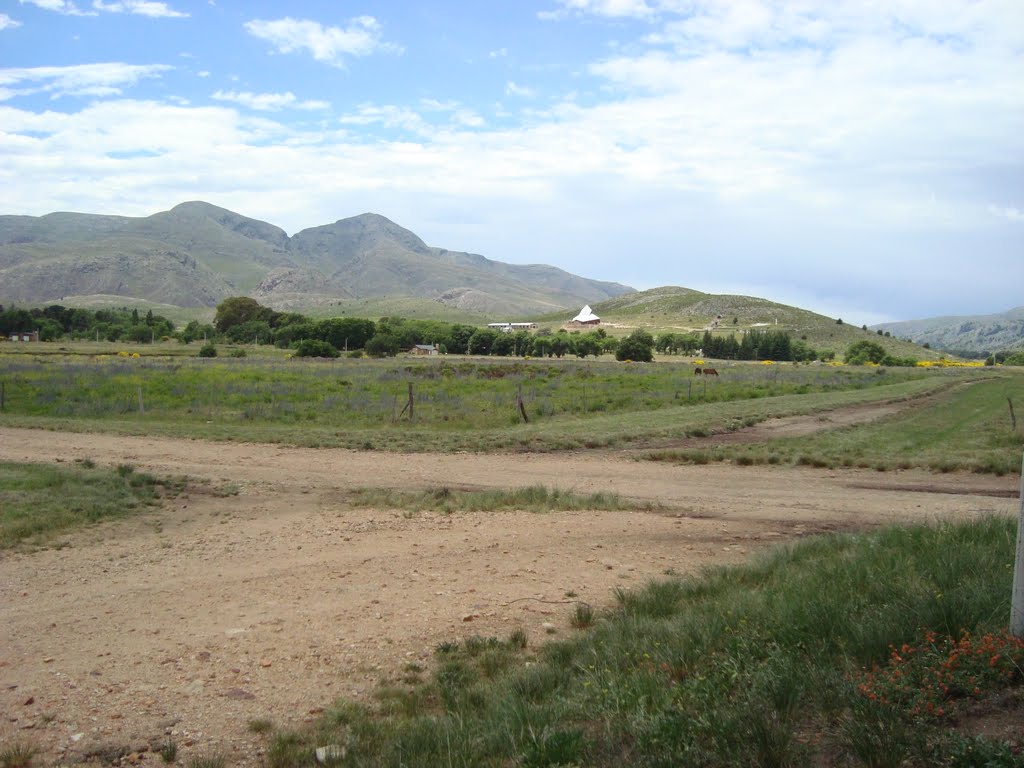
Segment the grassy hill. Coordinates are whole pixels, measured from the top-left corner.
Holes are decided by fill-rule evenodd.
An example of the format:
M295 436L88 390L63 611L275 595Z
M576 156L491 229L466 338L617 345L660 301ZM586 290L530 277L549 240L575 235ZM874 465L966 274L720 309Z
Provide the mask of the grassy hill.
M681 287L665 286L618 297L594 304L593 308L610 334L623 336L640 327L656 335L662 333L710 332L723 335L737 334L750 330L788 331L794 338L805 340L811 347L820 351L833 350L839 357L851 344L865 339L878 342L893 356L926 359L937 357L935 353L916 344L891 335L887 337L874 331L839 322L840 318L830 318L810 311L760 298L746 296L709 294ZM556 327L567 322L573 313L544 315L539 321Z

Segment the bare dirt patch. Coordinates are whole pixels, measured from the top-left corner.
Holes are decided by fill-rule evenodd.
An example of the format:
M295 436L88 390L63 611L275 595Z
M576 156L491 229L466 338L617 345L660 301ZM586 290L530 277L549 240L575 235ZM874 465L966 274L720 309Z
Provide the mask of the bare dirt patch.
M390 454L0 428L0 460L129 463L144 471L193 477L204 483L154 513L69 535L45 551L0 553L0 743L34 743L50 761L140 749L174 737L182 757L221 750L232 764L256 765L265 742L246 728L249 721L265 717L282 726L301 726L337 697L361 699L410 661L426 662L437 642L476 634L501 636L523 628L534 645L545 640L544 622L568 635L572 599L609 606L614 587L630 588L667 572L688 573L712 564L736 562L767 545L822 531L858 529L898 520L928 520L1014 513L1016 478L973 477L969 488L950 494L957 479L901 471L881 479L873 472L719 466L666 466L606 453L483 455ZM343 503L346 490L370 486L411 489L449 485L464 488L504 488L539 484L586 493L604 491L663 505L661 512L411 514L398 509L352 510ZM150 752L141 759L156 765L160 759ZM228 487L236 496L209 492Z
M869 423L901 412L916 405L920 405L920 401L903 401L849 406L820 413L805 414L767 419L751 426L729 431L718 432L702 437L692 437L655 443L644 447L643 452L652 448L665 449L682 449L747 444L765 442L776 439L807 436L821 431Z

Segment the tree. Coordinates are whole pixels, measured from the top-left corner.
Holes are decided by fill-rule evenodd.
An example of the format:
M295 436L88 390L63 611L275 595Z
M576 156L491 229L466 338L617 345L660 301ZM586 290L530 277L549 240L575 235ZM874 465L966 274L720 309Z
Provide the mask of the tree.
M845 356L845 363L852 365L862 365L868 363L880 364L886 359L887 353L883 346L876 342L864 340L852 344L847 350Z
M264 315L268 310L251 297L230 297L224 300L217 306L214 320L214 324L218 331L223 333L233 326L255 320L266 319Z
M595 333L592 332L582 335L575 340L575 353L577 357L582 358L589 356L598 357L602 350L602 339Z
M375 357L383 357L394 356L398 351L398 342L394 337L388 334L378 332L365 343L365 351L368 356Z
M653 362L654 340L650 333L639 328L620 342L615 354L618 361L630 360L640 362Z
M316 323L315 330L315 337L330 344L337 349L356 349L363 348L368 341L375 335L377 328L375 323L370 320L354 318L329 318Z
M476 355L490 355L497 337L497 332L490 329L479 329L469 338L469 353Z
M201 324L196 320L191 320L182 331L179 338L185 343L189 343L196 340L211 337L216 333L216 329L210 324Z

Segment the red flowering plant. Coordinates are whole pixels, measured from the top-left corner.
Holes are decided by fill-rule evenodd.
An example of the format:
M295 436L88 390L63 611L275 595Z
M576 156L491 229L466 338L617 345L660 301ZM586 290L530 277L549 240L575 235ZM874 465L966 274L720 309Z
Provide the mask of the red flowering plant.
M855 675L853 681L857 692L870 701L897 706L912 716L933 719L940 719L953 713L963 701L980 698L991 691L1024 681L1024 641L1005 630L973 637L966 632L957 640L925 630L919 643L890 646L890 656L885 665Z

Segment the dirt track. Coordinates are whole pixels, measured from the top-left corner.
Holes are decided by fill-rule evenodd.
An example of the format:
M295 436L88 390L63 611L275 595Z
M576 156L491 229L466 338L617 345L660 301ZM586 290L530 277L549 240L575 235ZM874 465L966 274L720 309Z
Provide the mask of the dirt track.
M31 743L45 749L45 759L77 758L103 747L140 747L173 736L184 756L221 750L232 764L255 765L263 742L245 727L251 719L269 718L279 725L300 725L337 697L361 698L411 660L425 661L438 641L475 634L504 636L521 627L534 643L545 639L544 622L567 635L570 606L553 604L571 592L596 606L608 605L613 587L633 587L670 569L687 573L708 564L737 561L764 545L824 530L862 528L886 522L1014 513L1016 478L715 466L679 467L639 462L607 453L555 455L404 455L51 432L0 428L0 460L129 463L151 472L187 475L239 490L233 497L191 491L158 512L65 537L66 548L0 555L0 743ZM500 488L535 484L659 501L667 509L659 513L491 513L411 516L396 510L349 511L340 501L344 489L366 486Z

